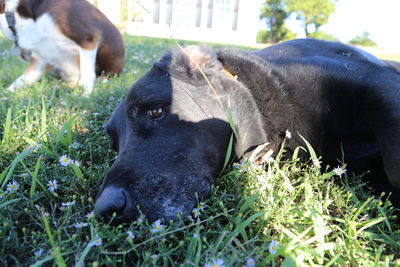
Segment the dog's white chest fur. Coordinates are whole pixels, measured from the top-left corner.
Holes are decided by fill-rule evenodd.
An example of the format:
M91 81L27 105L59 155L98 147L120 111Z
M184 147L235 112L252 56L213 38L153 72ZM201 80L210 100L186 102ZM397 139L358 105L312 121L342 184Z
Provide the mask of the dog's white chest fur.
M18 33L18 45L23 49L31 51L32 56L60 70L64 80L73 81L79 80L80 73L79 69L79 46L71 40L62 34L53 20L50 14L44 14L35 21L32 19L23 18L16 13L16 29Z

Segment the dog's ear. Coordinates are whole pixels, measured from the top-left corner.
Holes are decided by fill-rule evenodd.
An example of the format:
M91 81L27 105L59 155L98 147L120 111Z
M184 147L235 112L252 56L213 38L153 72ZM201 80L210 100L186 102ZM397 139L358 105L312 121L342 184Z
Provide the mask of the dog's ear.
M6 12L6 7L5 0L0 0L0 14L2 14Z
M179 48L174 49L163 56L160 61L154 64L154 67L161 69L170 74L177 77L184 78L192 80L205 80L201 72L206 74L223 69L221 63L218 61L216 53L204 46L191 45L184 48L179 47Z
M188 71L192 73L199 69L203 69L207 68L212 67L215 62L217 58L216 54L210 50L201 46L192 45L188 46L183 49L183 53L187 56L187 60L188 62L186 64L188 68Z
M17 8L17 11L20 16L26 18L31 18L35 20L36 20L36 16L34 12L34 5L37 4L35 0L25 0L20 3Z
M286 103L287 99L285 90L283 90L284 80L274 67L253 53L231 49L225 49L217 52L218 59L222 64L224 69L233 75L237 77L238 82L244 89L238 90L234 97L237 101L232 101L237 107L232 107L233 117L238 127L238 131L243 139L243 146L240 153L237 152L239 147L236 148L236 153L248 158L257 147L262 144L269 143L259 154L271 153L270 151L276 152L281 141L280 132L281 125L279 119L275 119L277 105L288 106L291 105Z
M282 87L283 80L281 76L272 65L270 65L264 60L259 57L254 53L230 49L225 49L217 52L218 59L222 64L224 69L237 76L240 81L248 88L252 88L253 91L262 90L262 88L274 88L274 91L279 91L280 95L285 93L279 89Z

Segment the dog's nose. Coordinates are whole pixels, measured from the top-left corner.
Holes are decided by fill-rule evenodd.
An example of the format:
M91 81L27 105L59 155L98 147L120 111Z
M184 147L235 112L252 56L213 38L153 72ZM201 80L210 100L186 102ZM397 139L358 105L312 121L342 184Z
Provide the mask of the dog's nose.
M101 218L107 220L114 218L114 221L124 221L125 217L127 217L127 194L124 189L115 187L111 186L113 187L108 187L104 189L100 196L97 200L95 206L95 211L96 217Z

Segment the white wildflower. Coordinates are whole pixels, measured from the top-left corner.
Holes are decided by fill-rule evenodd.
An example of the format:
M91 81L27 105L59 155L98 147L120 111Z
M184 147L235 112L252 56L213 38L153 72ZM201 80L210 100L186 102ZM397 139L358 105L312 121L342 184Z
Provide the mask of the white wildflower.
M340 177L345 174L347 170L343 168L338 166L339 167L334 168L333 171L334 173Z
M276 254L280 247L279 243L277 241L273 240L272 241L270 244L269 248L269 252L274 255Z
M157 233L163 231L166 227L166 226L162 224L160 219L156 221L152 224L152 227L151 232L153 233Z
M58 185L56 180L54 179L52 180L50 180L47 184L48 188L49 186L48 190L51 192L53 192L57 189Z

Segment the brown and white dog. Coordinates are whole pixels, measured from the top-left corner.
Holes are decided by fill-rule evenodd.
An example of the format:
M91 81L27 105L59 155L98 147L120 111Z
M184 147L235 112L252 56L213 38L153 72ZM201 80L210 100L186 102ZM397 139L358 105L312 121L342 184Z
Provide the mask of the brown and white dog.
M72 85L82 85L86 96L92 91L96 77L100 75L119 74L124 66L124 46L122 38L117 28L96 8L85 0L0 0L0 26L3 34L21 50L21 57L31 63L20 77L6 89L12 91L25 85L30 85L40 79L45 72L50 72Z

